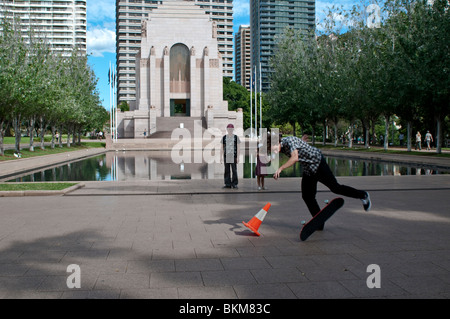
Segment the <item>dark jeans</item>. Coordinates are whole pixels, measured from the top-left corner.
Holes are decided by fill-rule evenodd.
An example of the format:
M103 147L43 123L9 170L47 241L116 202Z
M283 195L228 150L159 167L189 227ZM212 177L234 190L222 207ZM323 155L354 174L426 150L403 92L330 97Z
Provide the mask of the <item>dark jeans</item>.
M313 176L305 175L302 178L301 186L302 188L302 197L306 204L312 216L315 216L321 210L318 204L316 199L317 187L317 183L320 182L329 188L333 193L345 196L354 198L361 199L365 198L366 194L364 191L355 189L351 187L339 184L330 169L323 156L322 158L318 170Z
M225 160L225 164L224 181L225 186L231 187L232 186L237 186L238 184L237 165L235 160L233 163L227 163Z

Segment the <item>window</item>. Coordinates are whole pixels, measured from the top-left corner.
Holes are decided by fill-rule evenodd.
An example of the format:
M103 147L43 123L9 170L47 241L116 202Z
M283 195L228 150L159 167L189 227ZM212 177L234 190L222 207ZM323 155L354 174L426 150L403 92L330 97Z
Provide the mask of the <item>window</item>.
M176 93L184 93L189 92L190 76L190 52L187 46L179 43L173 46L170 51L170 72L171 92Z

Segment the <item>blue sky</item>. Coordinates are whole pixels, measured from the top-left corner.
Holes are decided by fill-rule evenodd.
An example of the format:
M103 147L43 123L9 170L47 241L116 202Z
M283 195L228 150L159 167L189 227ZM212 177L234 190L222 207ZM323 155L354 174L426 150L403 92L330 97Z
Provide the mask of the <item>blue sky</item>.
M108 72L110 63L115 65L115 0L87 0L87 17L88 21L87 30L87 45L89 57L89 62L99 80L97 85L103 105L108 111L110 103L108 80ZM249 0L233 0L234 14L234 31L236 32L241 24L250 24L249 13ZM334 5L342 5L347 8L360 1L358 0L344 0L328 1L316 0L316 10L317 20L322 15L326 7L330 7Z

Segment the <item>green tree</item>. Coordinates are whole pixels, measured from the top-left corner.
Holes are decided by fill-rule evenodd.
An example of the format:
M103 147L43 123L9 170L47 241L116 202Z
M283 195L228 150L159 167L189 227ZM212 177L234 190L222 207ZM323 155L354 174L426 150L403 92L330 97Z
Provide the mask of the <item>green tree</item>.
M21 35L20 25L13 21L4 19L1 22L0 41L0 151L3 155L3 138L7 126L12 124L15 136L15 152L20 152L21 131L25 122L30 133L30 148L33 149L33 135L36 125L39 129L39 135L41 139L41 148L44 148L44 135L50 126L52 133L52 149L54 146L55 134L58 129L61 136L65 129L72 137L74 142L77 133L79 142L82 133L94 127L102 128L108 117L100 102L99 94L96 88L98 79L87 63L87 57L82 54L75 48L71 57L61 57L52 53L48 44L30 32L26 38Z
M228 106L229 110L235 111L239 109L239 108L243 110L243 120L244 130L250 128L250 94L245 87L233 81L228 77L223 77L223 99L228 101Z
M412 123L420 123L421 118L430 119L434 121L436 140L436 152L441 153L442 135L442 121L450 113L449 81L450 59L449 55L450 29L449 2L445 0L436 0L431 4L424 0L415 1L407 0L388 0L385 8L391 12L391 16L387 24L387 31L393 40L393 54L390 60L392 76L390 84L395 90L398 97L398 113L407 124L408 132L408 150L411 150L411 130Z
M293 134L296 135L296 123L300 123L303 128L310 123L312 101L310 97L308 76L307 66L310 60L308 57L308 47L305 41L305 36L300 31L286 28L285 32L278 41L277 49L270 62L271 67L273 71L270 77L271 86L266 96L267 100L270 105L266 113L272 118L274 123L279 124L289 123L293 128Z

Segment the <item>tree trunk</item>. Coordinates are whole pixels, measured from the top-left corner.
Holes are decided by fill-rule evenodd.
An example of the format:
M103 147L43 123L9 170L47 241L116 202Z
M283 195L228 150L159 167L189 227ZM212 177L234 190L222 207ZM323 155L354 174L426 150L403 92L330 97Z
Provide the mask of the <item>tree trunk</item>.
M35 116L32 116L30 119L28 130L28 134L30 138L29 143L29 151L34 152L34 130L35 120Z
M366 126L365 129L365 147L366 149L370 148L370 142L369 144L370 138L370 131L369 126Z
M376 145L377 143L375 133L376 135L375 130L375 121L373 119L370 121L371 131L371 145Z
M441 154L442 152L442 128L441 117L442 116L438 115L436 117L436 134L435 138L436 148L436 152L437 154Z
M16 153L20 153L21 132L21 116L20 114L16 116L15 116L13 120L13 124L15 137L15 151Z
M408 121L407 124L407 151L410 152L411 152L411 145L412 147L411 138L411 121Z
M315 146L315 129L314 125L311 126L312 130L312 145Z
M61 125L59 128L59 147L62 148L63 146L62 139L62 135L63 129L62 131L63 127Z
M0 123L0 156L4 156L4 137L5 133L4 126L4 120L1 120Z
M337 131L338 133L337 124L337 120L335 117L334 122L334 146L337 147L338 140L338 136Z
M76 143L76 126L74 125L72 129L72 144L75 145Z
M55 140L56 128L53 124L51 127L52 138L51 141L51 149L54 149L55 147Z
M45 130L45 121L43 117L41 115L40 120L40 147L43 151L45 148L44 140Z
M352 148L353 142L353 122L350 122L350 126L348 136L349 140L348 145L349 148Z
M384 150L388 150L389 140L389 125L390 117L389 115L385 115L385 126L384 143Z
M71 130L70 132L70 127L68 127L67 132L67 147L70 148L71 146L70 140L70 136Z

